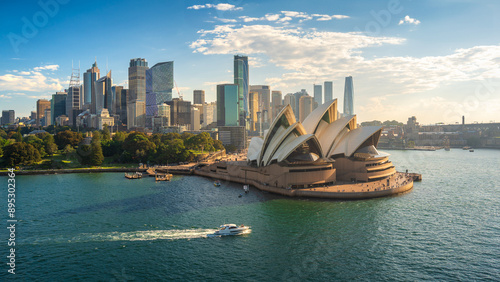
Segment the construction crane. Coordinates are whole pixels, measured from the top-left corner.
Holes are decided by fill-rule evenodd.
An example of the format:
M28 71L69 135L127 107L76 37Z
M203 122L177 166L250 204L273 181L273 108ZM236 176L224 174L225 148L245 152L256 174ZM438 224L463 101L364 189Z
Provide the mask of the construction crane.
M180 99L183 100L183 96L181 92L180 92L176 82L174 79L174 81L176 89L177 92Z

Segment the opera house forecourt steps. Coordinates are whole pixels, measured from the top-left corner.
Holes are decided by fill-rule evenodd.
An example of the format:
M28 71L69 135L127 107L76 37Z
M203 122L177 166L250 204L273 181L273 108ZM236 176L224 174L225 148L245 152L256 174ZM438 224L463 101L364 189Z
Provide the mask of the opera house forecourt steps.
M337 116L337 98L317 107L303 122L297 121L290 105L285 106L273 121L269 129L262 138L252 137L248 150L246 161L223 161L210 164L195 171L195 174L218 179L252 185L261 190L289 196L347 199L356 199L381 197L409 191L413 186L413 175L397 172L395 167L389 160L389 154L376 150L382 127L378 126L357 127L356 115Z

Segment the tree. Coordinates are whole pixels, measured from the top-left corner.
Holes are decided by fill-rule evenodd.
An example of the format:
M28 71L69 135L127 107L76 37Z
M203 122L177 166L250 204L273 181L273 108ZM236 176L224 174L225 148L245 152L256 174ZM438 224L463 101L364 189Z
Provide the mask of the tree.
M214 140L214 145L213 145L215 149L215 150L220 151L218 150L223 150L226 148L223 145L222 141L218 140Z
M107 124L104 124L102 132L102 141L106 141L111 140L110 133L109 129Z
M2 129L0 129L0 137L4 139L7 139L7 133Z
M184 140L186 140L191 137L195 135L193 134L188 132L184 132L181 134L181 138Z
M174 139L176 140L167 141L166 144L160 144L157 151L156 158L154 159L157 163L164 164L168 162L170 163L183 162L188 158L189 154L184 145L182 139Z
M46 155L45 146L43 140L33 135L32 135L25 138L25 143L30 144L38 150L42 158L43 157Z
M99 133L97 132L93 132L95 133L92 138L91 149L92 150L90 162L91 165L97 166L101 165L104 159L104 158L101 145L101 137Z
M123 132L117 131L119 132L116 132L113 136L113 141L116 141L122 143L124 142L127 136L127 134Z
M66 155L66 159L68 159L71 155L75 153L76 150L70 145L69 144L63 149L63 153Z
M4 156L5 161L8 166L13 167L19 165L30 165L41 160L41 157L39 152L35 147L30 144L25 143L21 142L17 142L12 144L5 147L5 151Z
M3 155L3 150L1 145L0 147L0 157L4 156Z
M165 142L169 140L181 139L181 135L178 133L171 133L173 132L165 134L162 137L162 142Z
M71 130L66 130L64 131L58 132L54 137L55 142L60 150L64 149L66 145L70 144L72 147L76 147L83 139L83 137L80 133L69 131Z
M126 151L136 160L142 156L142 153L136 154L137 152L144 151L145 154L149 154L149 150L153 150L156 148L155 144L150 141L149 140L144 134L145 133L137 132L133 132L128 135L123 144L123 149Z

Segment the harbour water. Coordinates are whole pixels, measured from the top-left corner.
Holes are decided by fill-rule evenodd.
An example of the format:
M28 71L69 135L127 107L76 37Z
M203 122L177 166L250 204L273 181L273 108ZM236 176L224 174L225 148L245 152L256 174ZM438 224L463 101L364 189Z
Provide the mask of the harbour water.
M386 280L410 281L421 280L500 280L500 150L476 149L474 153L457 149L449 151L387 151L399 171L417 172L423 174L423 181L416 184L411 192L391 197L357 201L342 201L287 198L250 189L250 193L238 198L243 191L241 185L223 182L221 187L214 187L212 180L195 176L175 176L171 182L155 182L153 177L127 181L121 173L16 176L16 216L18 220L16 231L16 275L9 274L7 265L3 263L0 280L13 279L47 281L89 280L93 281L162 280L221 280L286 281L323 280L375 281ZM251 234L219 238L206 238L221 223L245 224L252 227ZM4 225L7 221L7 177L1 177L1 194ZM0 234L3 242L0 246L2 261L6 262L8 231L4 226Z

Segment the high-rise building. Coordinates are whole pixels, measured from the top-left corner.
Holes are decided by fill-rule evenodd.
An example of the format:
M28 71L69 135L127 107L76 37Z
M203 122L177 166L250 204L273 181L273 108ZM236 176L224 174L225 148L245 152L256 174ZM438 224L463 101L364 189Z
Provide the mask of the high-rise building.
M44 109L44 114L42 120L43 126L48 126L52 125L52 122L51 111L50 107Z
M270 102L271 94L270 87L267 85L251 85L250 88L251 91L258 92L259 98L259 111L264 112L262 113L266 112L268 114L263 115L263 123L269 123L271 122L271 118L272 112Z
M294 113L296 117L297 120L300 120L300 98L303 96L308 95L307 91L305 89L301 89L301 91L299 92L294 93L295 99L295 105L296 109L299 109L299 111L295 112Z
M146 71L148 68L148 64L146 60L142 58L136 58L130 60L129 69L129 86L127 102L127 129L138 127L144 128L146 123Z
M30 119L32 120L36 120L37 115L36 112L37 111L31 111Z
M302 123L308 115L313 111L314 101L313 97L312 97L308 95L305 95L300 97L299 106L299 119Z
M13 124L15 121L15 111L13 110L3 110L2 113L1 123L2 125Z
M257 130L256 126L259 121L258 118L259 106L259 93L256 91L250 91L249 94L248 104L249 106L249 122L250 120L249 129L251 131L255 131Z
M291 107L294 113L298 112L298 108L296 106L295 99L295 95L291 93L287 93L289 94L286 94L283 100L283 105L285 106L289 104Z
M238 99L237 103L238 107L238 122L240 126L245 126L246 119L248 114L248 107L247 102L249 91L249 72L248 57L244 56L234 55L234 84L238 85Z
M93 96L94 98L95 92L94 84L100 77L100 71L98 67L96 62L95 61L91 68L86 71L83 75L84 80L83 83L83 104L92 104Z
M353 81L352 76L349 76L345 78L344 100L344 115L354 115L353 100Z
M205 127L217 121L217 102L210 102L212 103L207 103L203 104L203 127Z
M282 95L281 91L272 91L271 95L272 99L271 105L272 109L272 114L271 119L273 120L277 115L281 109L282 107Z
M201 105L205 104L205 91L203 90L194 90L193 93L193 103L196 104L201 104Z
M200 110L196 107L192 107L191 112L191 130L196 131L200 130Z
M314 99L318 106L323 104L323 100L322 85L318 85L314 84Z
M331 81L325 81L324 84L324 101L325 103L330 101L333 100L333 82Z
M191 126L191 102L189 101L183 101L183 100L179 98L175 98L170 101L166 102L170 107L170 114L171 118L170 121L171 125Z
M51 104L51 124L56 125L56 121L55 123L56 118L62 115L66 115L66 105L67 93L65 92L55 92L57 93L52 95Z
M79 110L80 108L80 87L78 86L72 86L68 88L68 92L66 102L66 111L69 121L69 125L72 126L76 125L76 116L73 114L79 111L73 111L75 110Z
M164 62L158 63L146 71L146 112L148 116L153 116L157 115L158 111L158 105L159 105L172 100L172 90L174 86L174 70L173 61Z
M113 112L111 114L118 116L117 118L121 123L126 124L126 95L127 89L123 89L123 86L112 86L111 89L112 95L114 98Z
M104 108L108 109L108 113L113 114L115 113L114 106L115 100L113 95L112 86L111 71L109 71L106 76L101 77L100 79L95 82L95 102L91 103L94 108L91 109L91 113L99 114L102 109Z
M239 116L238 111L239 107L235 107L239 100L239 93L237 84L222 84L217 86L217 126L239 126Z
M51 107L51 102L48 100L44 99L41 99L37 100L37 112L36 125L38 126L42 125L41 123L41 119L44 117L45 113L45 109L50 109Z

